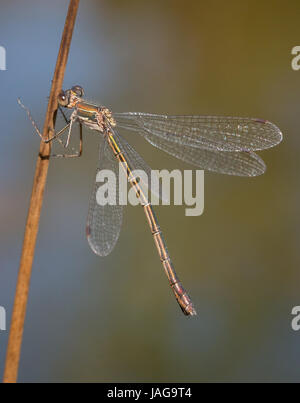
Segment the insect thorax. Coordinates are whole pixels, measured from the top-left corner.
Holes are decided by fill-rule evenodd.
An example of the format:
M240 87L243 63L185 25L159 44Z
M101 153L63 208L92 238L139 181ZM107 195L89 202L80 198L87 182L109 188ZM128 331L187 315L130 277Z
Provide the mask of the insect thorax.
M108 108L104 107L98 107L90 104L84 103L77 103L77 116L80 121L92 129L97 130L104 133L106 126L110 125L113 127L117 125L113 117L111 112Z
M107 108L104 107L100 109L101 112L105 118L109 123L112 127L116 126L116 122L112 115L112 112Z

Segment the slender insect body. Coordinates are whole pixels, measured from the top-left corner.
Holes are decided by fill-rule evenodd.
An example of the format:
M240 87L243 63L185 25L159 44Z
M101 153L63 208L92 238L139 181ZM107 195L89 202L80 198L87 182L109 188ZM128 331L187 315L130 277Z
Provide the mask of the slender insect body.
M108 169L118 178L118 170L120 162L136 196L140 199L163 267L177 301L184 314L190 316L195 315L196 311L188 294L185 290L176 274L160 228L152 207L145 194L138 178L134 176L133 172L140 170L151 174L151 170L142 158L126 141L118 132L115 127L136 132L152 145L183 161L203 169L225 174L250 177L264 174L266 167L264 162L255 152L272 147L280 143L283 138L279 128L267 121L259 119L215 116L186 115L172 116L151 114L135 112L116 113L112 116L111 111L105 107L86 102L83 98L84 92L80 86L75 86L70 89L60 93L58 97L59 106L74 110L70 120L66 120L66 126L46 140L47 142L57 139L64 147L68 148L73 124L76 120L80 125L80 144L79 153L64 155L55 155L72 157L80 156L82 151L82 124L101 133L99 163L97 172ZM100 256L107 256L113 249L118 239L122 222L123 205L102 205L97 203L97 195L98 185L96 180L91 199L87 223L87 237L92 250ZM42 135L39 131L27 108L19 101L20 105L25 109L37 132L42 139ZM59 136L68 129L67 141L63 144ZM158 197L162 200L162 194L158 193Z

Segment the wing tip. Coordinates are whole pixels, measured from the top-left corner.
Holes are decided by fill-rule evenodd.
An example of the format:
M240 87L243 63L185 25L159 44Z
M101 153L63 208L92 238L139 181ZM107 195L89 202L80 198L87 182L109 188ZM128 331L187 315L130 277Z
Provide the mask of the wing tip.
M271 121L258 118L254 120L256 121L255 122L262 124L267 125L271 128L271 131L273 135L272 139L266 148L270 148L275 146L281 143L283 139L283 135L280 129L273 123Z
M254 165L252 170L247 176L251 177L255 177L263 175L266 171L267 167L264 161L260 156L253 152L251 152L249 153L252 159L255 160L256 164Z
M97 245L97 243L93 242L91 229L90 225L87 225L86 228L86 236L90 247L95 254L101 257L105 257L109 255L112 249L111 247L104 248L103 244L101 250Z

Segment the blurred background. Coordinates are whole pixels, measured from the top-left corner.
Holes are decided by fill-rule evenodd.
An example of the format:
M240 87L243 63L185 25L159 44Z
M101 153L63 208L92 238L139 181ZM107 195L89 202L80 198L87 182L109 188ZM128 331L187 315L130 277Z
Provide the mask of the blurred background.
M280 126L285 140L276 148L260 153L268 165L267 174L256 178L241 178L205 173L205 211L201 217L185 217L184 206L159 206L156 210L176 270L193 299L199 316L190 319L183 316L171 293L141 207L127 206L119 242L110 256L101 258L93 254L85 238L85 222L98 154L96 133L86 132L83 158L51 161L34 261L19 375L19 382L92 381L104 382L299 381L300 333L291 329L291 309L300 303L299 247L300 231L299 213L300 145L299 94L300 73L291 69L291 48L300 44L299 1L232 1L87 0L81 1L65 76L64 89L78 83L85 88L87 97L116 111L136 111L171 114L198 114L248 116L267 119ZM0 71L0 195L0 305L7 309L7 328L10 323L25 223L40 140L16 100L20 96L42 128L60 40L69 1L0 0L0 43L7 51L7 71ZM152 147L134 134L127 133L126 137L154 169L193 168ZM2 377L8 332L0 331L0 373Z

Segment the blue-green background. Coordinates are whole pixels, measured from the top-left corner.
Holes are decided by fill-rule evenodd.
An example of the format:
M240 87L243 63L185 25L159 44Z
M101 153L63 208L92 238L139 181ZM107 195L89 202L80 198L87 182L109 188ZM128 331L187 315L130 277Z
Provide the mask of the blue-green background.
M87 97L109 107L115 111L139 111L178 114L211 114L259 117L270 120L281 127L285 141L274 149L261 153L268 166L266 174L257 178L239 178L205 173L205 213L199 217L185 217L183 206L157 207L157 214L178 273L192 296L198 312L198 317L188 319L181 314L170 291L141 208L127 207L119 243L108 258L100 258L92 253L85 238L85 224L89 197L97 160L97 135L86 132L84 154L81 159L51 161L35 255L19 373L20 382L89 381L297 381L299 377L300 334L291 329L291 308L300 304L300 232L299 228L300 180L300 73L291 69L291 48L300 44L300 1L253 1L97 0L81 1L65 77L65 89L77 83L85 88ZM0 304L6 308L9 327L25 224L39 142L24 112L15 101L20 95L42 127L59 44L68 5L68 1L0 0L0 45L7 49L7 71L0 71ZM147 144L130 132L127 138L155 169L191 168ZM0 333L0 375L3 371L8 331Z

